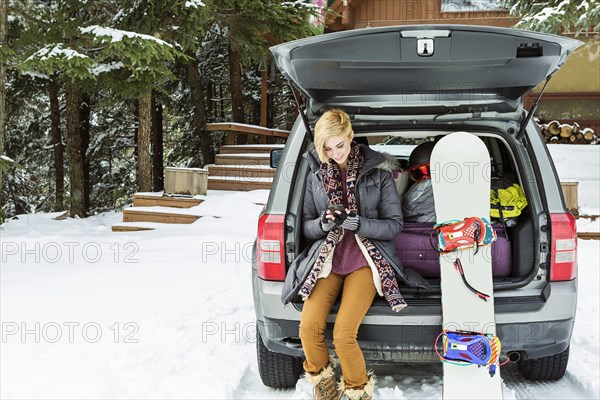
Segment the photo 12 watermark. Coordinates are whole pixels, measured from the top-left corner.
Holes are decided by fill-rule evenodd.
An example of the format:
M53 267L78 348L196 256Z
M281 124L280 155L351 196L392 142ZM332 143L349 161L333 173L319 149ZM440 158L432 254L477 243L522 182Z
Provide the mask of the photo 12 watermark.
M17 322L7 321L1 323L1 341L3 344L18 343L74 343L79 342L92 344L101 342L115 343L134 344L139 343L138 335L140 331L139 325L134 322L115 322L107 324L103 324L92 321L84 322L68 321L58 322L54 321L44 322Z
M122 263L139 263L137 256L139 249L139 245L134 242L130 242L122 243L116 242L108 244L105 243L89 242L84 243L72 241L55 242L55 241L48 242L16 241L2 241L0 244L0 259L3 264L11 262L16 262L25 263L30 262L39 263L43 262L52 264L59 263L81 263L93 264L97 263L107 256L114 264Z

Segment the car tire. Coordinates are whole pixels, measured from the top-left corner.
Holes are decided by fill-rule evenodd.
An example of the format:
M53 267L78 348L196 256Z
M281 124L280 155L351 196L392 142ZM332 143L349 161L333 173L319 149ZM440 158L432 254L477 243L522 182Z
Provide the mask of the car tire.
M569 346L567 349L560 353L554 355L536 359L532 359L522 360L518 362L518 367L521 373L526 379L534 381L552 381L561 379L564 375L566 371L569 357Z
M269 387L278 388L294 388L303 370L302 358L296 357L274 352L268 350L264 344L257 326L257 356L259 372L263 384Z

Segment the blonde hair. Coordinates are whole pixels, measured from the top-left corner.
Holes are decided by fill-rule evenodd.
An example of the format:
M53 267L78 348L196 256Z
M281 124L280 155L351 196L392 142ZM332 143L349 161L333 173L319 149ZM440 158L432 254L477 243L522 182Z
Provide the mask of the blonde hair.
M353 132L352 126L348 114L339 109L331 109L324 113L317 122L314 129L314 137L315 149L321 162L328 162L324 147L327 140L332 137L339 137L352 138Z

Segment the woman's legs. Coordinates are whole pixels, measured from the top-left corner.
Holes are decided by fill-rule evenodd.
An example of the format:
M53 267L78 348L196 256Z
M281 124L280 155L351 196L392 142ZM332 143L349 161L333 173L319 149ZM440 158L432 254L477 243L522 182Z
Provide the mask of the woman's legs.
M329 314L330 310L340 291L343 281L343 277L332 272L327 278L318 279L312 292L308 299L304 302L300 324L300 337L306 359L304 362L304 370L311 374L318 374L329 364L329 353L327 344L324 338L324 332L326 324L326 319Z
M345 387L349 389L362 388L369 380L363 355L356 339L358 330L366 313L370 307L376 292L370 267L366 266L344 277L343 288L341 303L336 319L333 333L335 350L340 362L345 383Z

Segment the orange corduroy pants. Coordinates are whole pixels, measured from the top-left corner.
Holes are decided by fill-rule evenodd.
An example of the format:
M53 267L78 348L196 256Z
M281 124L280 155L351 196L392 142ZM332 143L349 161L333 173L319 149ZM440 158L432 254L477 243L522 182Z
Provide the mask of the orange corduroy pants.
M337 314L333 330L333 343L347 388L362 388L368 381L366 365L362 352L357 341L357 333L360 325L374 298L376 291L370 266L365 266L345 276L336 274L332 272L325 278L318 279L310 296L304 303L300 324L300 337L305 355L304 370L311 374L318 374L329 362L329 355L328 348L324 335L326 324L326 320L337 297L342 289L341 303Z

